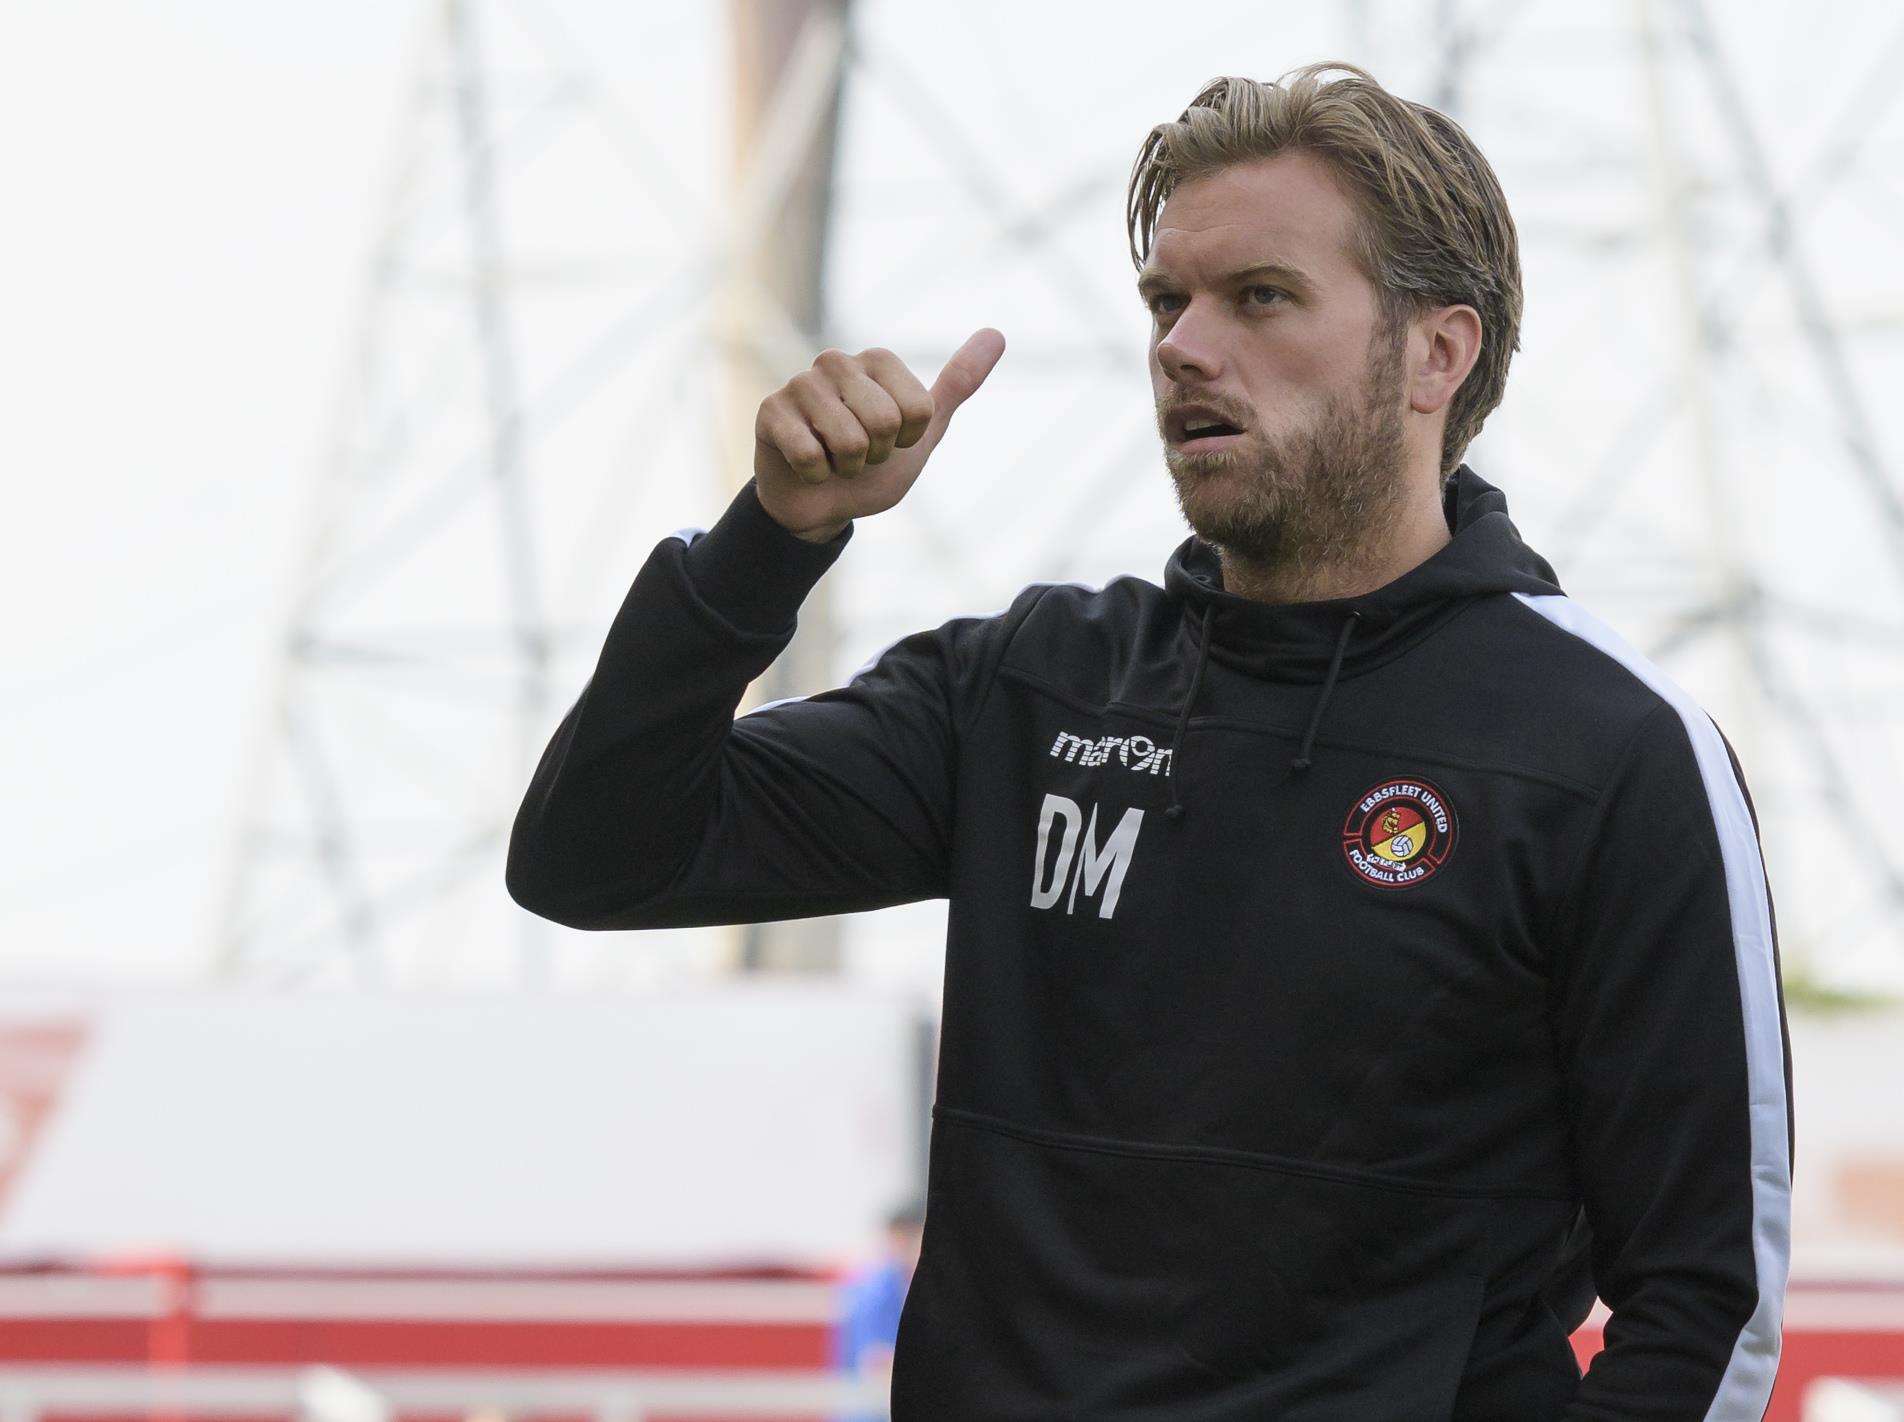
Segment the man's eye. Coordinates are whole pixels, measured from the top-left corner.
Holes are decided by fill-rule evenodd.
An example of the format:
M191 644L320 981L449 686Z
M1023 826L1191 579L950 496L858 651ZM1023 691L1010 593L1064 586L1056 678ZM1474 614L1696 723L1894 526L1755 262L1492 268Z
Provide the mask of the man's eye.
M1276 301L1287 300L1287 295L1278 288L1264 284L1253 284L1243 289L1246 295L1259 292L1267 292L1273 300L1250 303L1260 305L1273 305ZM1159 315L1166 314L1166 308L1160 303L1180 299L1177 293L1161 292L1146 300L1146 305L1151 312Z

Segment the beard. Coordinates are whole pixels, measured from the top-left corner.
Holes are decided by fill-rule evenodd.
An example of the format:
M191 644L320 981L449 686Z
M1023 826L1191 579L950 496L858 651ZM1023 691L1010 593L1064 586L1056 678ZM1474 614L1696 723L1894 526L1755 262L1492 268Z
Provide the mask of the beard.
M1165 458L1185 521L1200 537L1249 569L1252 578L1284 582L1304 580L1324 566L1352 567L1371 550L1383 547L1400 518L1405 447L1401 399L1403 330L1390 335L1377 328L1360 391L1352 399L1332 392L1310 425L1275 438L1249 429L1234 446L1205 453L1185 452L1165 441Z

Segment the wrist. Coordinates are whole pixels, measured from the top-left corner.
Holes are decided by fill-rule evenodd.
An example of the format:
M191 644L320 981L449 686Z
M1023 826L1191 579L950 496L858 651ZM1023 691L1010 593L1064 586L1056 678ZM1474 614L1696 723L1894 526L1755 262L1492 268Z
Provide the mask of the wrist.
M690 540L681 556L685 572L700 599L732 626L745 633L791 634L794 613L825 571L832 566L855 534L851 524L831 543L813 543L787 529L762 506L751 481L741 489L711 528Z
M811 543L825 543L833 541L847 525L847 520L836 524L817 529L804 531L789 530L796 537Z

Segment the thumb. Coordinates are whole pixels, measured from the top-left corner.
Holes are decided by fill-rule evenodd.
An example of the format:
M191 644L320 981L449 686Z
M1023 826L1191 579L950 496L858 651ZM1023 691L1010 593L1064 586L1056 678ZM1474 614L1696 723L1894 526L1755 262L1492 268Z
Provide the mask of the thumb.
M926 435L920 442L930 448L943 434L953 414L983 383L1002 356L1006 345L1004 335L995 329L987 327L976 331L949 359L937 378L930 392L934 402L934 415Z

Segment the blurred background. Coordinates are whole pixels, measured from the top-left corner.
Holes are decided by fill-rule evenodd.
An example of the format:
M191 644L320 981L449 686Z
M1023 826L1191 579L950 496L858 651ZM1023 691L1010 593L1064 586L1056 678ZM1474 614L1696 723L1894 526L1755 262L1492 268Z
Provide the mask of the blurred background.
M1775 1419L1904 1418L1904 836L1904 451L1894 393L1904 372L1904 23L1893 4L1359 0L1301 6L775 0L659 5L557 0L250 6L219 0L32 2L0 8L0 362L8 657L0 671L0 1222L0 1416L657 1419L882 1415L881 1354L917 1243L946 906L738 929L579 934L526 915L503 892L506 832L536 756L584 681L633 572L671 529L711 524L748 474L755 406L825 347L891 346L925 382L978 326L1002 329L1010 347L903 506L861 526L749 704L835 685L895 638L962 612L1000 609L1026 581L1150 577L1185 534L1158 445L1123 214L1136 149L1209 79L1340 57L1461 120L1496 166L1520 229L1528 304L1506 401L1467 455L1568 589L1667 669L1719 720L1746 767L1775 898L1796 1081L1793 1281ZM1574 1340L1584 1360L1599 1346L1600 1308Z

